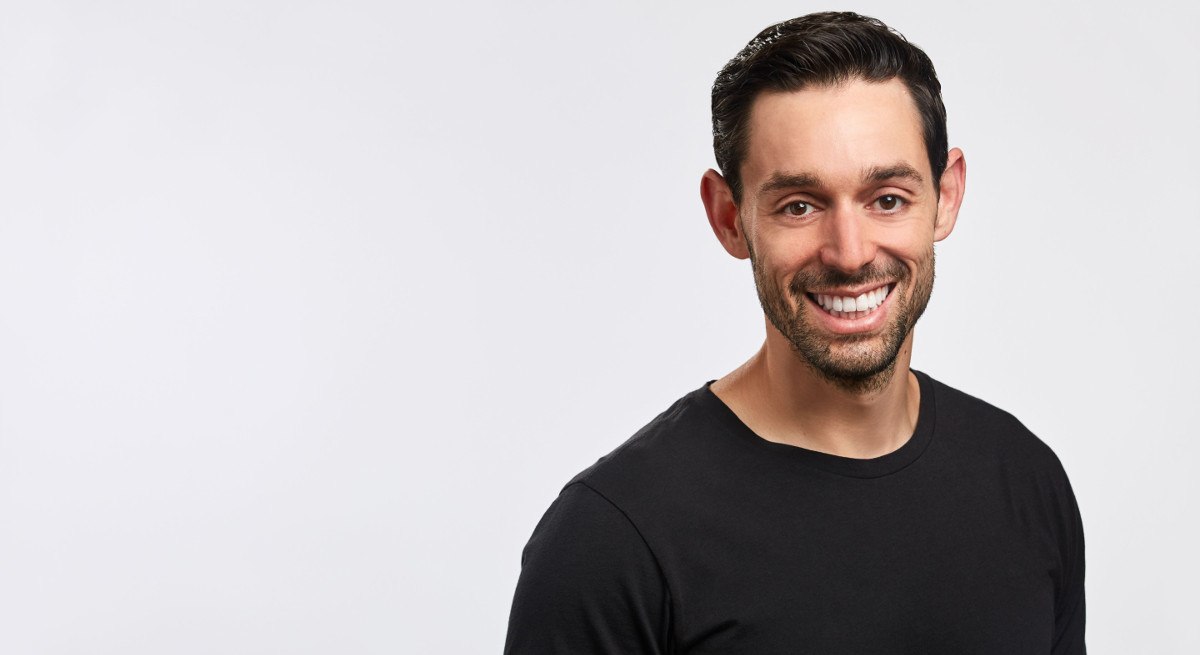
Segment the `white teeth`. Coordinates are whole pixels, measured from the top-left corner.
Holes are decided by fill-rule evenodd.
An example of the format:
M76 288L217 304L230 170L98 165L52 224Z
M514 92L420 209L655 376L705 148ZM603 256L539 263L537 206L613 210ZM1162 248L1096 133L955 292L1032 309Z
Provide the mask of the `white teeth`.
M883 303L890 291L890 284L855 297L843 297L820 294L812 296L823 308L840 318L859 318Z

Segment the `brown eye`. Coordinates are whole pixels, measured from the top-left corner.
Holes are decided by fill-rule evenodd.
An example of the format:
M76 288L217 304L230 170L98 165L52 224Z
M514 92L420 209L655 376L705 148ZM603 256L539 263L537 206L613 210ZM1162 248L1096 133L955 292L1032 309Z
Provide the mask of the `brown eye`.
M793 216L805 216L809 214L813 211L813 207L809 203L802 201L793 201L785 206L784 212Z
M881 197L876 201L880 209L887 211L894 211L900 208L904 201L896 195L886 195Z

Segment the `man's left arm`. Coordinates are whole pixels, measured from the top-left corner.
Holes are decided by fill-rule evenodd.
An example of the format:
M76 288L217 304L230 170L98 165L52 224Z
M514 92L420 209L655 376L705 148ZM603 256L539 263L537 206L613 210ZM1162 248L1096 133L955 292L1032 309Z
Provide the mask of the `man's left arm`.
M1052 655L1085 655L1085 593L1084 588L1085 562L1084 534L1080 510L1065 471L1061 474L1062 485L1058 505L1060 523L1059 546L1061 560L1061 578L1056 599L1055 634Z

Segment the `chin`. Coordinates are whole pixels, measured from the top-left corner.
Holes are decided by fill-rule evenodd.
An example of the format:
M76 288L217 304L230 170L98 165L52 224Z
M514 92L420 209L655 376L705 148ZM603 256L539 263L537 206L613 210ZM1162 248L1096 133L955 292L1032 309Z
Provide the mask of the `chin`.
M793 349L802 361L822 378L844 389L858 393L866 393L880 390L888 384L894 375L896 362L903 339L898 344L887 343L875 344L864 352L833 354L832 344L821 353L815 354L801 349L796 342L792 343ZM877 336L873 340L882 338Z

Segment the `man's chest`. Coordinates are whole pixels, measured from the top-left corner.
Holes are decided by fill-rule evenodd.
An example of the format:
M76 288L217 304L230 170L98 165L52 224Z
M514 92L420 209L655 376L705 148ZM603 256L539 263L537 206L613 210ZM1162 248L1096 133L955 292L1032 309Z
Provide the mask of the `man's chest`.
M1004 494L967 486L950 495L927 490L880 489L880 493L839 490L814 495L737 493L696 508L676 526L667 543L657 544L673 599L673 631L679 652L826 653L1049 653L1054 626L1053 552L1013 522Z

